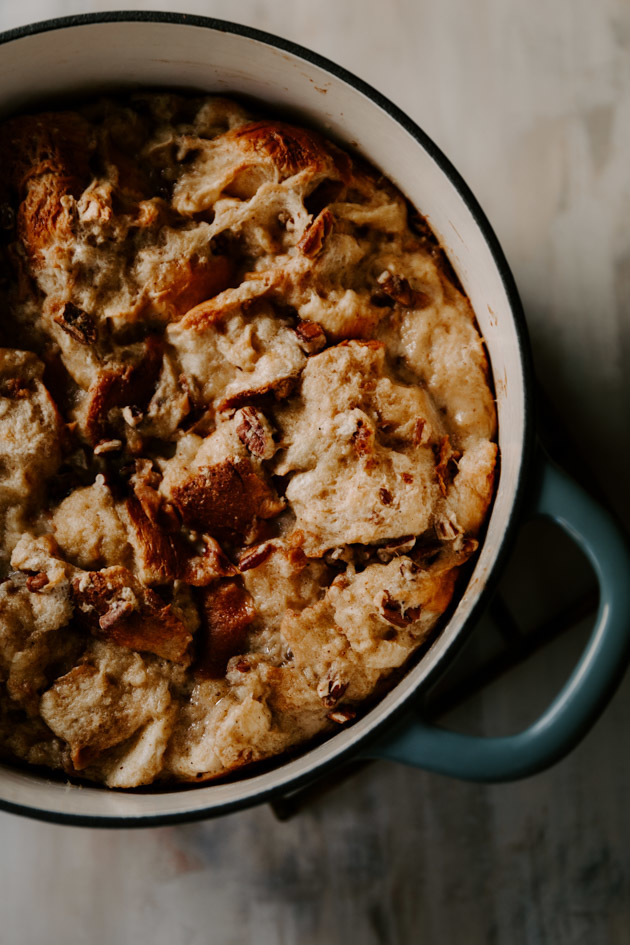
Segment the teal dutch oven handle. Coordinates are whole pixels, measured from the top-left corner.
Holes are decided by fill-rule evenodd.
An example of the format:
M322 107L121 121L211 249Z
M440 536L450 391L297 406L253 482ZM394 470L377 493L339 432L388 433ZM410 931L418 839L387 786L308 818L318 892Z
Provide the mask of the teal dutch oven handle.
M515 735L498 737L473 736L444 729L416 717L388 736L381 736L365 753L370 757L387 758L435 772L469 780L490 782L509 781L531 775L555 763L575 746L593 724L611 697L622 677L630 654L630 555L622 534L610 515L590 498L575 482L546 461L533 514L554 520L586 554L596 573L600 588L600 602L595 627L582 656L561 692L532 726Z

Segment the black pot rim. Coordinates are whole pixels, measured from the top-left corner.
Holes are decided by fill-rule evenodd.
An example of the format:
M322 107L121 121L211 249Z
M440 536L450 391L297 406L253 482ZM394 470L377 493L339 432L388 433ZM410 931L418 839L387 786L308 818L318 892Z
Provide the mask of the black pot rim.
M115 11L109 12L71 15L37 22L0 33L0 45L41 33L93 24L128 22L151 22L202 27L218 32L240 35L289 53L323 69L363 94L404 128L431 157L452 184L467 207L488 246L504 287L514 321L523 369L524 395L524 432L521 462L514 500L501 542L487 580L458 635L444 655L451 658L472 631L478 618L495 588L515 538L529 490L535 442L533 366L525 316L514 278L499 242L490 223L475 196L454 166L427 134L392 101L345 68L297 43L251 27L211 17L158 11ZM132 828L170 825L210 819L267 802L276 796L286 794L314 781L326 772L357 756L360 749L394 726L408 709L410 700L419 693L417 689L403 704L374 726L359 744L354 743L338 754L288 782L273 786L252 796L225 802L210 809L202 807L190 811L143 816L123 817L68 814L20 805L0 799L0 810L62 825L104 828ZM443 659L422 682L423 689L445 668Z

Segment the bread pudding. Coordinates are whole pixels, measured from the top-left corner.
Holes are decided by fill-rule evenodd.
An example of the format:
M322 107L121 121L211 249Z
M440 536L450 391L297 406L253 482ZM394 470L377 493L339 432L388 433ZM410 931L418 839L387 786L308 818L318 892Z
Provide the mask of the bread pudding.
M310 129L256 116L229 100L142 93L63 110L14 117L2 123L0 201L3 317L0 321L0 741L3 757L55 769L115 788L212 779L335 733L359 716L433 636L452 599L461 568L474 555L492 496L497 453L495 408L486 354L470 305L426 221L378 171Z

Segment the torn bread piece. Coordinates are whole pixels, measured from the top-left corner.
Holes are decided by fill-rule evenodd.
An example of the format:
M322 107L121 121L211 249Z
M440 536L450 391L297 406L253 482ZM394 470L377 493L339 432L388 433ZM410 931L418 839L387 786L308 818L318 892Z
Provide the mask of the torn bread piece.
M62 455L63 421L56 405L42 381L44 364L31 352L0 348L0 542L4 555L9 556L21 533L26 530L28 517L43 500L46 482L57 471Z

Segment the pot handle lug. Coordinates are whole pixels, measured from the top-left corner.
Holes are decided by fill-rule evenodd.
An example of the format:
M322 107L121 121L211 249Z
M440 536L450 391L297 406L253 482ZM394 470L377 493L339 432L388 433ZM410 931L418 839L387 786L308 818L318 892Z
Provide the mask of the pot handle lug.
M373 758L385 758L446 775L473 781L492 782L510 781L529 776L549 767L568 753L590 729L612 696L624 673L630 654L630 553L622 533L612 517L583 491L579 485L547 460L544 465L532 515L552 519L570 536L585 553L595 572L600 586L600 601L594 629L580 660L559 694L533 725L518 734L498 737L475 736L454 732L424 721L416 715L368 746L363 755Z

